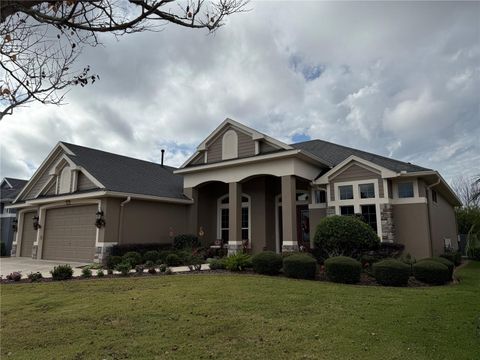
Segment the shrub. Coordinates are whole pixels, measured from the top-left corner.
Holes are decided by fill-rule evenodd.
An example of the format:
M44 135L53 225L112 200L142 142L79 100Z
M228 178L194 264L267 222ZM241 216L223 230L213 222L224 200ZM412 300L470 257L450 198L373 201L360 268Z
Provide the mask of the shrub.
M325 262L325 268L326 274L328 279L334 282L341 283L353 284L359 282L360 278L361 270L361 263L354 259L349 257L341 256L329 258Z
M444 265L448 268L450 276L450 278L451 280L453 276L454 266L453 262L450 261L442 257L431 257L433 258L428 258L420 260L419 262L426 261L434 261L440 263Z
M159 267L159 271L163 273L166 272L166 271L168 268L166 264L160 264Z
M6 277L7 280L13 281L17 282L21 280L22 276L23 275L19 272L13 272L9 274Z
M443 254L439 256L452 262L455 266L459 266L460 265L462 260L462 256L460 252L456 251L448 251L450 252L446 252Z
M413 273L415 278L420 281L424 282L428 284L439 285L446 283L450 280L450 274L447 266L435 261L426 259L426 260L420 261L413 265Z
M322 219L317 227L314 239L314 244L317 249L318 255L327 258L331 256L343 255L348 256L358 257L364 252L376 249L379 247L380 242L378 237L371 227L362 221L352 216L331 216Z
M149 260L150 261L146 261L145 264L145 268L150 268L155 266L155 263L153 261Z
M153 262L157 261L159 258L159 252L155 250L151 250L146 252L143 254L143 260L145 263L150 261Z
M375 263L373 266L373 274L377 282L382 285L389 286L403 286L407 285L411 272L411 266L404 263L398 260L392 259L388 259Z
M92 277L92 272L90 268L86 267L82 269L81 276L84 278L88 278Z
M201 266L203 262L203 260L202 258L198 256L192 255L186 262L188 267L190 271L199 271L201 270Z
M122 276L128 276L132 267L130 262L122 262L116 266L115 270L121 273Z
M467 251L467 255L469 258L470 259L480 261L480 247L469 247Z
M0 256L7 256L6 247L5 243L2 241L0 241Z
M155 266L154 268L153 266L148 268L148 273L151 274L155 274L156 272Z
M31 272L33 273L28 274L27 278L32 282L36 282L40 281L43 277L41 273L39 272L34 272L36 273Z
M180 235L175 236L173 243L173 247L176 249L193 248L199 247L201 245L197 236L192 234L182 234Z
M223 259L211 259L209 262L209 266L211 270L224 269L225 269L225 258L221 258Z
M63 265L61 265L55 266L53 270L49 272L52 274L52 279L56 281L63 280L67 280L72 278L73 276L73 270L71 266L67 264Z
M113 275L113 269L107 269L107 274L109 275Z
M120 256L115 256L111 255L107 257L106 264L107 269L115 269L116 266L122 262L122 257Z
M164 250L168 250L172 248L172 244L158 243L148 243L146 244L127 244L115 245L111 247L111 255L116 256L122 256L127 253L132 251L137 252L144 255L148 251L154 250L157 251Z
M170 269L172 268L166 268L165 272L163 272L167 275L172 275L174 274L172 270Z
M284 274L288 277L300 279L314 279L316 274L317 269L317 265L315 259L311 256L307 254L298 253L287 256L283 258L283 270Z
M124 254L122 258L122 262L129 262L132 268L136 266L136 265L140 265L142 262L142 257L140 253L132 251L133 252L128 252Z
M271 251L267 251L254 255L251 260L254 271L260 274L271 275L277 275L280 271L282 267L283 261L282 256Z
M104 277L105 275L103 271L104 270L98 270L97 273L97 277Z
M177 254L171 253L166 257L165 262L168 266L179 266L183 263L182 262L180 258Z
M252 266L251 259L249 255L241 253L236 253L236 254L229 256L225 259L225 267L227 270L234 271L243 271Z

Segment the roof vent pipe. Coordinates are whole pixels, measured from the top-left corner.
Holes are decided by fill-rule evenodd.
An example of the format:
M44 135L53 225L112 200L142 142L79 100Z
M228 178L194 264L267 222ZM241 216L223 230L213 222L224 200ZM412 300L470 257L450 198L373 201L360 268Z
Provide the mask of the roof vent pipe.
M161 166L165 165L164 164L164 154L165 150L163 149L161 149Z

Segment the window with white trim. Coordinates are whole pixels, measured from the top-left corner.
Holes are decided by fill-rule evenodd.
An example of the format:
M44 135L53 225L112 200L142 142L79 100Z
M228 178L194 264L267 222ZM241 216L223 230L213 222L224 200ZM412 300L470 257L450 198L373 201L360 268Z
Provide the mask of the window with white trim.
M70 192L71 180L71 170L69 166L65 166L61 172L60 175L59 185L59 189L58 193L61 194Z
M368 183L366 184L360 184L359 187L360 198L364 199L367 198L375 198L375 194L374 183Z
M326 203L326 191L324 190L316 190L314 191L315 203L320 204Z
M338 187L339 192L340 200L346 200L353 199L353 186L351 185L344 185Z
M354 206L352 205L348 206L340 206L340 214L343 216L351 216L355 215L354 208Z
M376 206L373 204L369 205L361 205L361 213L364 221L372 227L375 232L377 232L377 225Z
M397 184L398 193L398 197L401 198L409 198L414 197L414 191L413 182L402 182Z
M217 232L217 236L222 239L224 243L228 243L229 239L229 198L228 193L219 198L218 203L218 213ZM250 240L250 198L247 194L242 194L242 205L241 222L241 226L242 240Z

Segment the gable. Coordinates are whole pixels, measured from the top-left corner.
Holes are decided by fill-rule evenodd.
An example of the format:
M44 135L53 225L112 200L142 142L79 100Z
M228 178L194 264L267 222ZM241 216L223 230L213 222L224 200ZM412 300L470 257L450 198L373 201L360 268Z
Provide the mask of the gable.
M342 169L340 169L335 173L329 176L329 180L337 182L356 180L372 179L373 178L381 177L380 173L374 169L364 165L360 165L356 163L351 164L346 166Z
M250 135L248 135L231 126L227 126L209 143L206 144L207 159L207 163L213 163L228 159L249 157L255 155L255 142ZM236 135L236 143L232 141L229 145L237 147L235 149L226 148L225 143L231 139L232 135ZM234 155L225 157L226 153L226 150L233 150Z

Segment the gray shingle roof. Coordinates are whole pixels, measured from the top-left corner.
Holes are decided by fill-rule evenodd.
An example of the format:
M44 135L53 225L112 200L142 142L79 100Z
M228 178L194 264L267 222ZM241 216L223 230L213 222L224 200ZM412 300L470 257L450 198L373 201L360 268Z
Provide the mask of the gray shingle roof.
M27 180L18 179L14 178L6 177L5 178L12 187L12 188L7 187L7 188L0 189L0 197L1 201L5 203L8 202L12 202L17 196L22 189L26 184L29 181Z
M177 168L132 158L72 144L61 142L75 155L68 155L71 160L78 165L83 167L95 178L104 185L106 190L113 191L178 199L187 199L183 194L183 177L172 173Z
M326 164L331 167L334 167L350 156L354 155L368 161L396 172L406 171L407 172L426 171L431 169L426 168L409 163L400 161L360 150L336 144L321 140L312 140L303 142L291 144L292 147L306 151L318 157Z

